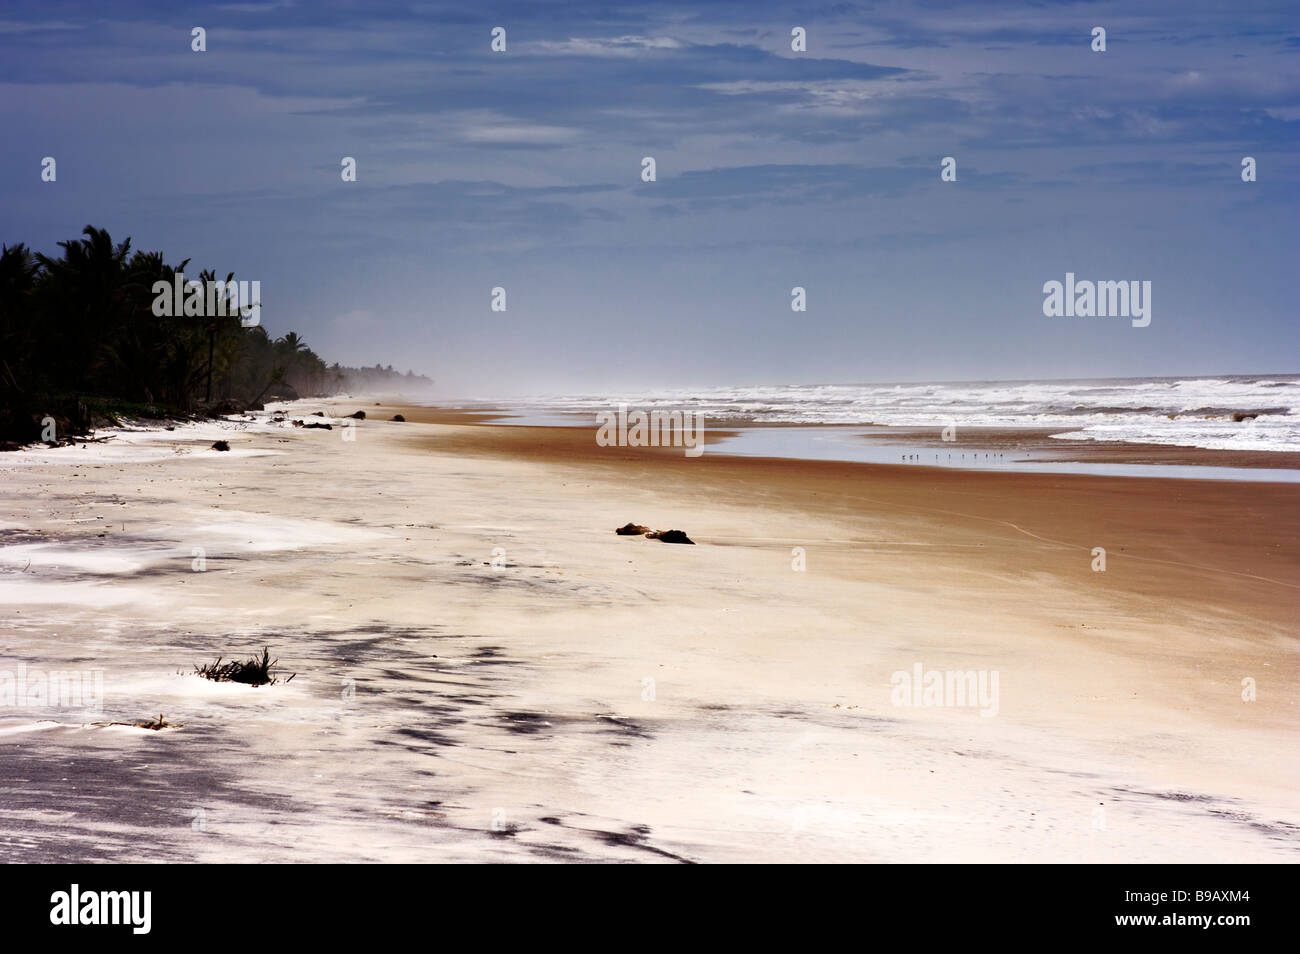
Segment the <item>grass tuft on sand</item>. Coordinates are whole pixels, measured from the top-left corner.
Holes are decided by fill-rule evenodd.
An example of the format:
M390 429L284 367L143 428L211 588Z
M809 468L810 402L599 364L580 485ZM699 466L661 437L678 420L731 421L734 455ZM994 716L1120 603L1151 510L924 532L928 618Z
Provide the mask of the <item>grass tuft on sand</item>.
M270 660L269 648L265 648L261 657L254 656L244 661L233 660L223 664L221 656L211 664L195 665L195 672L202 677L219 682L235 682L254 686L273 685L282 682L270 672L277 664L279 660ZM293 679L296 673L283 680L286 684Z

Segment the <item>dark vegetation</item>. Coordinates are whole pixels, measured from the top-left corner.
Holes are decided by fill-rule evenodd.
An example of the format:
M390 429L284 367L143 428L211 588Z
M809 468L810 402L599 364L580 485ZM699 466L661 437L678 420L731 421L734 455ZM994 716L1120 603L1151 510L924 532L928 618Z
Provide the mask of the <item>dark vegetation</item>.
M272 675L271 670L279 663L270 659L269 648L265 648L262 657L254 656L242 662L234 661L223 664L221 656L213 663L195 666L196 673L210 680L236 682L254 686L273 685L281 681L277 676ZM296 673L283 680L284 684L290 682Z
M168 722L161 713L156 720L151 719L131 723L115 721L111 722L98 722L90 724L97 726L125 726L141 728L157 731L166 728L180 728L185 724Z
M130 251L130 239L115 244L106 230L86 226L82 237L58 243L63 253L55 258L31 251L24 245L0 246L0 448L42 440L43 418L52 417L60 439L124 418L176 418L259 409L262 401L325 396L347 391L416 391L432 384L426 376L394 372L392 367L352 368L323 362L295 331L273 340L262 326L243 327L237 314L223 317L160 317L153 315L154 282L172 282L176 272L186 272L190 259L167 265L161 252ZM218 280L212 269L185 278L204 282Z

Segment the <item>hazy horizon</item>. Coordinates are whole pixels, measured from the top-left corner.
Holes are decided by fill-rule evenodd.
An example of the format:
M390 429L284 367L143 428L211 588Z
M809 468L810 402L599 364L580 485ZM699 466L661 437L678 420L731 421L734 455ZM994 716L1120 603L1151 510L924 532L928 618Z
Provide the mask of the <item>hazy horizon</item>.
M710 389L757 387L876 387L966 384L997 384L1135 382L1166 380L1171 381L1258 378L1300 378L1300 371L1265 371L1261 372L1228 372L1191 375L1155 375L1015 378L993 378L916 379L841 381L752 381L690 382L674 386L639 385L627 383L620 384L621 390L648 390L679 391L693 388ZM497 396L524 398L532 396L569 396L581 393L582 389L572 389L565 391L510 394L504 392ZM467 399L473 399L472 395L460 395ZM490 401L494 397L483 397Z
M615 389L726 386L729 382L910 383L1278 374L1279 355L1296 355L1294 271L1300 113L1300 20L1289 3L1153 3L1138 14L1117 3L875 3L832 5L649 4L615 9L584 3L510 5L273 3L46 5L18 0L0 18L3 235L50 254L90 223L140 248L262 283L263 323L274 336L294 329L328 362L410 369L434 378L439 397L508 396ZM1045 317L1043 285L1073 273L1081 280L1151 282L1149 327L1111 318ZM807 312L791 312L792 287L806 288ZM943 157L956 158L956 182L940 181ZM57 159L57 181L41 181L43 157ZM656 182L641 181L644 156L656 158ZM1257 161L1257 182L1241 180L1244 156ZM791 50L792 28L806 30L807 52ZM1106 29L1106 52L1090 49L1095 26ZM506 289L507 311L490 310L495 287ZM343 157L356 159L356 182L339 175ZM490 49L496 26L506 28L506 51ZM193 27L205 29L205 52L191 50Z

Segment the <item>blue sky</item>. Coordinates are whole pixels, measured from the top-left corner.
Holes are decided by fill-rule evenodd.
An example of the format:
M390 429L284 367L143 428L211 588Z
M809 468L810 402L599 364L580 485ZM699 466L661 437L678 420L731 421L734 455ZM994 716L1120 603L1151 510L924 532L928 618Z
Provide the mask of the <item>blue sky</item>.
M0 12L0 239L50 251L90 222L144 248L262 283L263 321L274 335L297 329L326 360L390 364L431 374L447 396L721 384L1297 372L1297 201L1300 197L1300 8L1291 0L1196 2L644 3L71 3L6 0ZM1043 317L1043 284L1070 271L1082 279L1152 281L1152 323ZM357 158L358 182L340 180L341 157ZM1241 182L1240 160L1255 156L1259 181ZM656 157L658 181L641 182L641 157ZM807 288L808 311L791 312L790 289ZM942 157L957 158L957 182L939 180ZM791 27L807 29L807 53L790 50ZM57 159L58 181L40 182L42 157ZM492 287L506 288L508 311L489 310ZM1092 27L1107 29L1107 52L1090 50ZM193 26L207 29L207 52L190 50ZM490 50L492 27L506 28L507 52Z

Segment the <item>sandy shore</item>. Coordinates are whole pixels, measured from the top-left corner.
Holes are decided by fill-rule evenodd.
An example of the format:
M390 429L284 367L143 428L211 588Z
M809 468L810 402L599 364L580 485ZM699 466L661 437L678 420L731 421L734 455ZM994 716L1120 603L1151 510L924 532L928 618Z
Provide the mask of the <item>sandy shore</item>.
M0 691L5 671L102 671L102 713L26 704L0 705L0 755L6 767L0 822L0 860L256 860L997 861L1288 862L1300 857L1297 611L1300 607L1300 487L1282 484L1031 475L760 459L598 447L586 429L492 427L458 413L352 403L370 415L351 431L218 423L122 436L107 444L1 456ZM901 705L890 678L921 669L996 674L998 693L983 705ZM210 683L187 673L194 664L268 646L294 680L262 688ZM626 521L688 531L697 546L675 546L611 532ZM184 725L160 731L92 724L157 717ZM1243 679L1255 680L1256 700L1243 702ZM326 405L292 405L298 418ZM219 435L232 452L205 449Z

